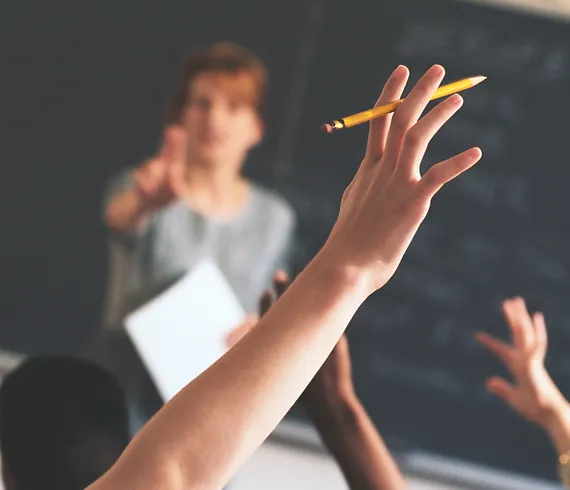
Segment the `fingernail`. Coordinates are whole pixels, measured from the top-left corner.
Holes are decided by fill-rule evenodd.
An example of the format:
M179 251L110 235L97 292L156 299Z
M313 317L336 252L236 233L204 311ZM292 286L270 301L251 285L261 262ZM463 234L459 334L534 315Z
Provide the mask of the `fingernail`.
M478 159L482 158L483 153L481 149L478 147L476 147L471 150L472 152L472 157Z
M450 96L448 100L450 104L454 105L458 105L462 103L463 102L463 98L458 94L453 94L455 95Z
M445 72L444 68L440 65L433 65L428 72L429 75L433 77L437 77L441 76Z

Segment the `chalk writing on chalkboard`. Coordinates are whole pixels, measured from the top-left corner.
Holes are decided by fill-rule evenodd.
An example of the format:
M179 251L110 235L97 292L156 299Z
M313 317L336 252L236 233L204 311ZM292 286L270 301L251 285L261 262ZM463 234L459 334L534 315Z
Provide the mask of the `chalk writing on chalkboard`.
M543 476L554 476L548 443L485 391L484 380L493 375L509 376L473 339L476 330L486 330L508 341L509 331L501 317L501 301L516 294L527 297L531 311L545 311L551 340L547 365L565 393L570 394L570 301L570 223L567 200L570 171L566 120L570 107L570 28L562 24L448 0L401 0L385 8L384 2L359 2L352 19L347 19L344 6L332 11L331 26L337 21L347 27L342 34L330 26L323 39L344 49L317 57L312 91L307 100L307 113L328 111L332 100L347 111L365 105L360 88L373 92L394 65L407 64L415 80L430 64L441 63L447 70L446 81L479 74L489 76L485 84L464 94L465 105L431 142L421 166L422 174L435 164L475 145L484 149L482 162L444 188L432 203L431 210L392 280L363 306L348 329L356 384L367 398L369 412L385 434L438 453ZM330 140L305 139L299 147L295 169L287 183L278 178L270 183L288 197L299 215L298 243L294 255L295 268L299 271L322 246L337 215L341 193L357 166L366 137L366 128L355 129ZM369 60L381 52L379 68L358 79L341 78L339 67L357 68L354 52ZM374 28L381 15L389 19L384 30ZM339 82L330 90L330 79Z
M440 59L442 63L451 62L467 63L471 67L501 72L506 75L523 77L520 83L530 82L562 82L570 75L570 47L534 38L526 33L508 31L482 26L454 22L434 21L423 19L411 19L404 27L404 31L397 45L398 54L413 57L429 56Z

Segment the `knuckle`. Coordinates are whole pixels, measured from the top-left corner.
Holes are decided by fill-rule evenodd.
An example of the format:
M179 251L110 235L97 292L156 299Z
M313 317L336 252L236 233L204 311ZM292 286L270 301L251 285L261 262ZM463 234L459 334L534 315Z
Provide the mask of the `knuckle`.
M352 186L353 184L351 183L345 190L343 193L341 200L341 205L345 203L345 202L348 198L351 192Z
M425 135L422 127L420 124L416 124L409 129L406 134L406 144L414 146L420 146L424 144L425 140Z
M406 109L405 103L396 109L393 115L391 123L391 129L400 132L404 132L409 127L407 122L409 118L408 113Z
M441 176L440 167L436 166L434 166L426 173L422 179L423 180L425 185L429 186L433 186L441 180Z

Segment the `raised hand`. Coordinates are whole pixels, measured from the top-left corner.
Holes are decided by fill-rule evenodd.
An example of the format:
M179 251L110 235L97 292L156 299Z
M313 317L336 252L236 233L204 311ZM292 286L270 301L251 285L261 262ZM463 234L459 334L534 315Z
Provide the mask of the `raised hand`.
M547 346L547 333L543 313L537 313L530 315L522 298L517 298L504 301L503 311L506 322L511 332L512 344L506 343L493 336L483 332L476 333L476 340L496 357L507 369L513 378L514 384L500 377L494 377L487 380L486 385L488 390L503 400L525 419L543 426L547 424L554 412L563 401L563 397L546 370L544 363Z
M455 94L419 119L429 100L443 79L444 69L436 65L425 74L393 116L373 121L364 160L343 197L338 218L323 248L261 320L239 343L188 385L161 410L134 440L115 468L92 487L99 489L149 486L148 482L161 489L222 488L271 432L302 393L337 344L350 320L368 295L384 285L390 279L428 210L432 198L442 186L476 163L482 154L476 147L434 166L422 178L419 166L431 138L461 105L461 97ZM408 77L408 70L401 66L390 78L379 100L383 103L399 98ZM351 467L361 466L362 452L352 459ZM398 482L384 488L402 488ZM376 438L369 446L380 447ZM372 463L369 468L379 468L380 464ZM380 454L375 449L367 454Z
M423 76L406 99L393 115L372 121L365 156L352 182L344 193L338 218L324 249L331 252L335 259L354 271L358 277L366 277L370 292L377 290L391 278L418 228L425 217L433 197L444 185L475 164L482 157L479 148L473 148L434 166L422 177L420 173L420 164L430 141L438 131L462 105L462 97L456 94L443 101L420 120L421 115L444 76L444 69L436 64ZM400 98L408 78L408 69L401 66L396 69L386 84L377 104L381 104Z
M132 171L133 180L141 196L150 209L157 209L174 201L184 194L184 171L186 156L186 137L182 128L175 126L169 126L164 132L162 145L158 155Z

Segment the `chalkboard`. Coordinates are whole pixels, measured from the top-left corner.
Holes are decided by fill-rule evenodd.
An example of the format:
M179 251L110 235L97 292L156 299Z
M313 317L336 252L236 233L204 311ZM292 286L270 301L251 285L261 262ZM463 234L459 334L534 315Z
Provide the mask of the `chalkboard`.
M481 146L485 155L480 165L441 191L394 279L367 302L348 329L357 387L380 430L406 446L543 477L555 478L555 455L543 433L519 419L482 388L485 377L503 373L498 364L474 342L473 333L480 328L506 338L507 332L500 315L500 301L515 294L527 297L531 307L545 311L550 335L548 366L558 384L570 396L570 274L570 221L567 202L570 177L567 114L570 109L570 25L460 2L408 0L396 2L329 2L310 88L299 121L299 137L289 166L276 168L271 184L281 189L296 207L300 218L299 242L295 258L299 270L319 250L336 216L340 195L352 176L363 153L367 129L364 125L331 136L318 134L319 124L370 107L391 70L401 63L410 67L414 80L435 62L446 66L448 81L472 75L487 75L488 81L465 94L465 105L431 144L422 169L474 145Z
M160 2L149 0L117 2L106 0L81 6L70 0L29 0L1 5L0 10L0 92L2 143L4 170L1 215L4 230L0 256L2 275L0 319L0 347L22 353L76 353L86 349L99 328L106 271L106 238L102 217L102 194L106 181L126 166L134 165L154 152L159 141L164 103L180 58L186 51L218 41L235 41L255 51L265 61L272 76L272 96L268 112L272 123L260 151L277 146L276 137L283 132L280 115L284 113L295 67L298 32L306 17L303 0L274 5L259 0L190 2L167 0ZM279 17L279 26L260 20Z

